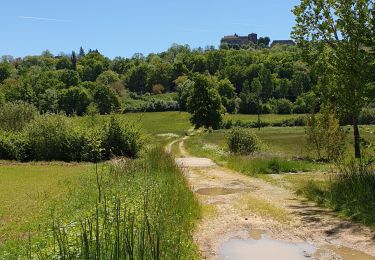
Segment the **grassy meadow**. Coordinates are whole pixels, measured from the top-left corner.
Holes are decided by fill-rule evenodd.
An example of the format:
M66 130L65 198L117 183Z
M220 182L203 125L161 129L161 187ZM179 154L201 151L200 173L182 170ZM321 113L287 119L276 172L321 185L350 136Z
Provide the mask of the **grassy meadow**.
M72 164L58 163L30 163L26 164L3 162L0 163L0 197L2 202L0 205L0 251L6 245L8 248L17 247L20 241L24 241L28 236L29 230L35 230L38 225L50 217L49 212L50 207L54 204L62 202L73 188L79 185L79 179L94 169L92 164L76 163Z
M183 177L169 156L155 146L163 146L179 137L183 137L192 126L189 121L189 114L176 112L156 112L154 113L131 113L116 115L120 122L132 121L140 125L144 134L147 138L146 147L137 160L118 162L113 165L106 163L99 165L99 175L95 171L95 165L91 163L67 163L55 162L21 163L9 161L0 161L0 254L0 259L17 259L29 254L43 258L76 256L82 254L107 258L103 250L129 257L133 256L146 257L157 252L162 256L178 255L182 258L196 258L197 252L191 237L195 222L200 216L200 208ZM329 175L320 172L330 170L331 165L317 163L305 159L313 157L305 143L305 131L303 127L267 127L253 130L263 142L263 149L254 156L239 156L229 154L226 142L227 129L211 132L195 132L185 143L186 149L194 156L207 157L224 166L251 176L261 177L276 184L281 184L266 176L270 173L310 172L306 174L280 175L281 179L289 183L288 187L313 200L318 200L303 190L312 182L322 190L330 183ZM100 127L110 116L70 117L74 124L84 126L96 125ZM361 126L362 137L371 142L375 142L375 126ZM263 115L261 121L276 122L295 117L295 115ZM226 119L249 121L257 121L257 115L227 115ZM99 240L86 237L74 237L75 233L85 234L94 231ZM348 154L352 154L352 133L348 133L347 148ZM118 244L123 243L127 239L132 240L131 249L119 248ZM108 216L118 216L111 220L119 224L117 228L110 227ZM175 144L172 149L175 154L178 150ZM125 232L123 236L116 237L119 232ZM329 207L333 206L327 202L323 205ZM65 251L60 249L67 247Z

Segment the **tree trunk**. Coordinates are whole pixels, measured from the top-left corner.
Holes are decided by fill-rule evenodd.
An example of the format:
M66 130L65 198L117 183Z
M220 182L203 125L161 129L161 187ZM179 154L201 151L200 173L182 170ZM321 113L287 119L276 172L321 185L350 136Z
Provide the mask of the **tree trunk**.
M354 117L353 120L354 139L355 157L356 158L361 158L360 145L360 135L358 125L358 121L357 117Z

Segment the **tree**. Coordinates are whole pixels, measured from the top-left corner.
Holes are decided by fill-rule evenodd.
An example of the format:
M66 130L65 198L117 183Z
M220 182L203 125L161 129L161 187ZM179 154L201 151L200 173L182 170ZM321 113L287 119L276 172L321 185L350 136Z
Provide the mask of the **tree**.
M80 87L71 87L67 89L63 89L60 93L59 98L59 105L60 109L64 111L69 115L77 114L78 116L82 116L86 111L86 109L90 103L91 102L91 98L89 94L87 89Z
M8 62L4 62L0 64L0 85L5 80L11 76L12 70L13 69L11 64Z
M70 67L74 70L78 69L77 68L77 57L75 51L72 51L71 57L71 61L72 67Z
M119 77L118 76L114 71L108 70L99 75L96 81L97 83L102 84L109 85L114 83L120 81Z
M148 76L148 65L142 62L140 65L132 67L128 72L125 81L125 85L129 90L133 92L142 93L149 92L151 88L148 88L148 80L147 82Z
M194 124L195 128L203 127L207 128L211 127L214 129L218 129L222 122L224 109L221 102L220 96L216 88L213 80L208 76L200 74L194 74L193 79L194 85L191 94L188 99L187 106L188 111L191 115L190 121Z
M167 62L162 61L159 57L155 57L151 60L150 65L148 71L148 85L150 90L151 90L153 86L159 84L166 88L168 90L172 87L173 81L172 76L173 68L171 64Z
M222 102L223 105L228 113L232 113L236 112L236 101L235 103L236 95L235 88L231 82L227 79L225 79L218 82L218 91L220 95Z
M254 78L251 85L252 92L255 97L257 100L257 108L258 122L258 126L260 130L260 116L262 112L262 103L261 96L263 88L263 87L259 79L260 78Z
M120 104L117 96L114 90L102 84L98 84L95 88L93 92L93 99L99 110L100 114L109 114L114 111L120 107Z
M48 89L42 94L40 94L38 98L39 98L38 102L39 106L38 107L39 111L43 113L50 112L54 113L58 112L59 106L59 98L58 91L54 89Z
M259 80L261 84L262 87L261 96L263 100L263 101L267 101L271 98L274 86L270 70L262 66L262 67L259 72Z
M270 43L270 41L271 41L269 37L265 36L267 37L261 37L259 38L257 43L258 45L262 45L266 47L268 47Z
M59 70L59 80L65 84L65 87L77 86L80 82L80 78L78 72L74 70L69 69Z
M316 71L319 76L319 87L317 91L321 96L326 104L333 106L342 117L350 118L354 131L354 139L355 157L360 159L360 135L358 125L358 117L364 106L374 101L375 89L373 85L373 54L365 46L374 46L374 13L369 10L375 8L374 0L303 0L294 10L296 17L296 23L292 35L302 51L304 60L308 62Z
M191 94L194 84L195 83L186 78L185 80L178 84L177 89L178 98L179 110L182 111L186 111L187 109L187 102L188 98ZM181 77L178 79L183 80L180 78L184 78L186 77ZM178 82L178 80L175 81Z
M71 61L68 57L64 56L60 58L59 58L56 64L56 69L58 70L67 69L71 69L72 65Z
M79 58L81 58L85 56L86 55L84 50L82 46L81 45L79 52Z
M106 58L97 51L92 51L86 55L85 56L80 58L78 62L82 67L81 71L80 72L82 80L87 81L95 81L97 78L102 72L107 70L109 66L109 62L107 58Z

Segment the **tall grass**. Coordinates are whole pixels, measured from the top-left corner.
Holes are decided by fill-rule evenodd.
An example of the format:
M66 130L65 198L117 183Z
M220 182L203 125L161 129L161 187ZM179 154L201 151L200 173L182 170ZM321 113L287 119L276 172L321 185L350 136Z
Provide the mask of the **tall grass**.
M309 198L336 211L345 216L368 225L375 227L375 169L373 164L366 164L354 161L339 166L339 173L333 176L328 183L319 183L311 181L302 187L299 192Z
M28 254L39 258L78 259L193 259L197 257L197 251L191 236L195 221L200 215L200 210L198 202L189 188L183 176L171 157L163 152L162 148L155 148L145 154L144 158L133 161L118 162L108 168L103 174L99 174L98 183L95 188L96 175L87 183L95 187L93 193L81 192L82 201L85 193L95 195L94 199L89 200L90 207L85 206L86 211L75 214L75 218L58 217L54 216L52 221L49 225L51 231L47 232L43 242L34 243Z
M227 167L247 175L253 176L259 174L267 174L290 173L305 172L313 170L317 168L314 164L306 161L297 161L281 158L273 157L275 158L253 158L245 156L231 155L228 159L227 163Z

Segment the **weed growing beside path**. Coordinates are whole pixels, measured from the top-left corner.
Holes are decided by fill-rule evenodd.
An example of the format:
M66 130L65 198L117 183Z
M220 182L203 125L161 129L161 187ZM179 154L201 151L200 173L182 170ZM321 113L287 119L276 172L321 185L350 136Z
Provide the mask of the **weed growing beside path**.
M332 177L328 182L308 181L299 188L299 193L321 205L328 207L353 220L358 221L375 228L375 170L373 165L364 165L364 164L353 161L343 166L339 167L339 173L332 176Z

